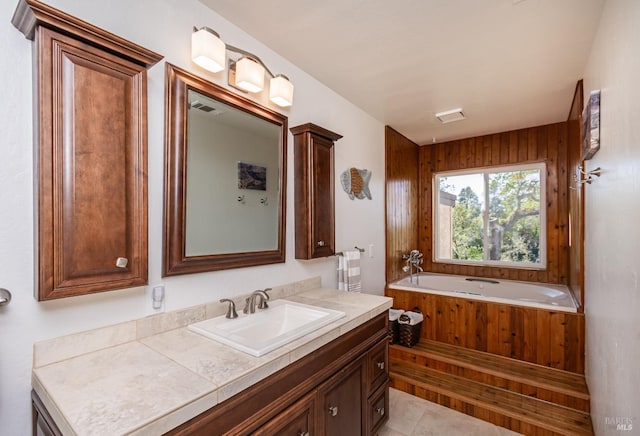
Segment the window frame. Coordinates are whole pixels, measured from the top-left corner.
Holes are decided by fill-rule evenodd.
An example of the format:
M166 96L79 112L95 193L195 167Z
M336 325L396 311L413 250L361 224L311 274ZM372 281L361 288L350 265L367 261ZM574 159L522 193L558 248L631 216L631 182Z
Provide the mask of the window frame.
M475 266L484 266L532 270L547 270L547 264L547 206L547 166L545 160L540 162L484 167L469 168L457 170L434 172L432 178L432 227L433 249L432 261L436 263ZM440 223L439 211L440 193L438 178L446 177L472 175L477 174L482 175L485 181L485 191L483 201L485 205L483 212L483 234L487 235L488 195L488 184L489 174L504 172L526 171L528 170L540 170L540 263L486 260L444 259L439 257L440 239L439 235ZM483 248L485 242L483 237Z

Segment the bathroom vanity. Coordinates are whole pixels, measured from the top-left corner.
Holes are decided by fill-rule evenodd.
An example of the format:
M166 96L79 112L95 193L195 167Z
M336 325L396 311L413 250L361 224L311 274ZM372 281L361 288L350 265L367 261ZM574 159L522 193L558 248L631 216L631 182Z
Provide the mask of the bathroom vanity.
M328 434L333 435L374 434L386 420L388 411L387 310L391 305L391 298L319 288L319 278L300 285L288 285L272 290L272 299L283 298L300 303L344 311L345 317L261 357L254 357L190 331L186 326L224 313L225 307L217 302L150 317L105 328L41 342L34 345L33 394L34 434L168 434L172 435L201 434Z

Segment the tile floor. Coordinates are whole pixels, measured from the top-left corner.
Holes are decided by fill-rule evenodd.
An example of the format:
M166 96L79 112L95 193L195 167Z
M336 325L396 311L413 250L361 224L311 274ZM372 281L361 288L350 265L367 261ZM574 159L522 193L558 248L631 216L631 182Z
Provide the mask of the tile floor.
M518 434L511 431L453 410L419 398L395 389L390 389L389 407L390 411L388 422L381 429L378 436L439 436L443 435L450 436L512 436Z

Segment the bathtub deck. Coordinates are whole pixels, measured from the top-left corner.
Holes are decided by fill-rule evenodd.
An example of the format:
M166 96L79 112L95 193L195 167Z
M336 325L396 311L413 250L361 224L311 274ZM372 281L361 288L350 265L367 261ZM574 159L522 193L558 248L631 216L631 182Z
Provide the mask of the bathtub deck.
M584 377L578 374L554 369L428 340L422 341L411 349L393 344L390 348L390 374L393 387L495 424L529 435L593 435L589 412L589 396Z
M425 316L420 335L421 340L431 340L524 361L547 367L584 374L584 346L585 322L583 313L572 313L474 300L458 296L445 296L420 292L400 290L387 287L385 295L394 298L394 306L406 310L418 307Z

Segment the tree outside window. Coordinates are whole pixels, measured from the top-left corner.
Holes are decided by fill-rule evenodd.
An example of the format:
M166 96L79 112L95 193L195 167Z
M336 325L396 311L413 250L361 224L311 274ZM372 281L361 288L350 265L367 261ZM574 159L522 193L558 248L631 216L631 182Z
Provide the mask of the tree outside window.
M498 264L504 266L545 268L545 208L540 208L544 203L544 163L479 170L440 173L435 176L437 190L436 209L436 260L464 263Z

